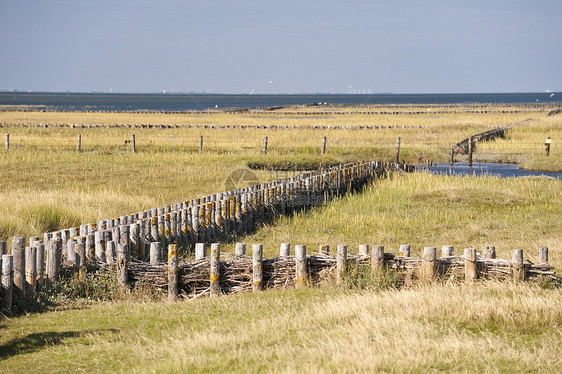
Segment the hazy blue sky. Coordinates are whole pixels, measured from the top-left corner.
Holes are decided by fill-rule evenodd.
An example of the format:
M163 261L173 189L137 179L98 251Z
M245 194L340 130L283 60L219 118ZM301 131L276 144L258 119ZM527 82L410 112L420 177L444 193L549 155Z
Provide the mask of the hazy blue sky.
M293 93L314 92L347 93L351 90L374 91L413 53L413 57L379 90L383 92L412 93L520 92L562 91L562 0L496 1L492 0L448 1L292 1L239 1L96 1L56 0L36 1L0 0L0 90L86 91L125 92L181 91L174 81L151 59L150 54L188 91L234 93Z

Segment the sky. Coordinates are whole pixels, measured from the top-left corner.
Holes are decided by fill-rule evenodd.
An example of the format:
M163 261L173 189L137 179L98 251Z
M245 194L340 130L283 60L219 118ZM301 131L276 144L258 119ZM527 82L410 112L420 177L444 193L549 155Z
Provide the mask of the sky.
M201 92L224 93L465 93L562 91L562 0L382 1L373 0L323 1L287 0L172 1L114 0L106 1L46 0L42 1L0 0L0 90L71 92Z

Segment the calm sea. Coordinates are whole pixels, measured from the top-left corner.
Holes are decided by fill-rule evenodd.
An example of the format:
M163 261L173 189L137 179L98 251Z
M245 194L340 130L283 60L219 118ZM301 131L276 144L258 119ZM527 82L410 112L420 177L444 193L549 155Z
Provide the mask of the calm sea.
M315 103L368 104L447 104L470 103L538 103L553 102L562 103L562 93L504 93L482 94L376 94L372 95L352 94L303 94L293 95L289 94L273 95L195 94L127 94L105 93L36 93L0 92L0 106L22 105L38 109L80 111L88 110L127 111L147 110L152 111L173 111L202 110L212 108L243 107L273 107L289 105L299 105Z

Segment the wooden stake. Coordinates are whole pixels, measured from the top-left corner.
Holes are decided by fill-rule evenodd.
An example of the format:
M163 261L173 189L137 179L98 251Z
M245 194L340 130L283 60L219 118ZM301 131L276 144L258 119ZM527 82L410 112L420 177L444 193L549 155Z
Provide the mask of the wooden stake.
M496 251L494 246L484 246L482 249L482 257L488 259L495 259L496 257Z
M40 241L35 241L34 245L36 249L36 256L37 278L37 283L38 287L41 287L44 283L45 261L45 251L44 244Z
M150 245L150 263L153 264L158 264L162 262L162 247L161 242L157 241L155 242L151 242Z
M523 249L514 249L512 252L512 272L514 281L516 282L525 281L525 267L523 261Z
M422 261L422 270L423 278L427 280L433 280L436 274L437 265L436 258L436 247L425 247L423 256Z
M13 255L4 254L2 256L2 260L1 287L1 292L2 302L1 307L2 313L7 314L11 314L12 310L13 287L14 279L13 259Z
M365 244L360 244L359 247L359 255L362 256L368 256L369 254L369 245Z
M26 284L25 282L26 293L31 294L35 293L36 287L36 279L37 275L36 262L36 247L26 247L25 252L25 276Z
M319 252L324 255L329 255L329 245L327 244L321 244L319 247Z
M266 136L264 136L263 141L262 153L265 155L267 154L267 149L268 137Z
M103 231L96 231L95 233L94 231L95 243L95 255L98 260L102 262L106 262L105 247L105 232Z
M471 136L469 137L468 150L468 167L472 167L473 165L473 150L474 146L473 141L473 137Z
M204 243L196 243L195 246L195 259L202 259L206 257L206 244Z
M246 248L246 244L244 243L236 243L235 250L235 256L237 257L241 257L245 256Z
M86 265L86 261L85 242L85 237L80 237L84 239L84 240L80 240L77 242L75 250L76 252L77 261L79 269L79 280L84 281L87 271Z
M22 237L12 237L12 247L13 263L14 281L14 285L16 290L22 297L25 293L25 247L26 239Z
M5 134L5 150L8 151L9 151L9 134Z
M382 271L384 267L384 246L374 246L371 253L371 271L373 275L378 273Z
M211 246L210 269L210 297L216 297L220 295L220 262L219 264L220 256L220 245L217 243L213 243Z
M549 261L548 251L548 247L541 247L539 248L538 263L540 265L548 265Z
M300 287L304 286L307 278L307 272L306 245L295 245L295 257L296 279L296 287Z
M326 153L327 137L324 136L322 142L321 150L321 154L324 155Z
M400 245L400 251L399 256L402 257L410 257L410 253L411 245L407 244L405 245Z
M442 246L442 253L441 257L452 257L454 252L454 247L450 245L446 245Z
M263 260L263 245L259 244L254 244L252 248L253 250L253 259L252 263L253 267L252 266L253 272L253 290L254 292L263 290L263 268L262 264Z
M173 301L177 300L178 296L178 261L176 248L178 247L174 244L170 244L168 247L168 301Z
M127 247L122 244L117 244L117 264L118 282L121 287L126 288L128 281L128 275L127 271L128 263Z
M0 257L5 254L7 254L7 242L5 241L0 241Z
M345 245L337 245L336 268L337 272L337 276L336 280L337 284L341 284L344 276L347 271L347 246Z
M396 165L399 165L400 145L400 137L398 137L396 138L395 153L395 160L394 160Z
M203 149L203 135L201 135L199 139L199 153L202 153Z
M81 134L78 134L77 137L77 152L81 152Z
M477 254L475 248L465 248L464 252L465 262L465 282L473 282L477 279L478 275L477 264Z
M135 153L136 152L135 135L136 134L132 134L131 139L131 149L132 153Z
M290 243L281 243L280 248L280 257L289 257L290 255Z

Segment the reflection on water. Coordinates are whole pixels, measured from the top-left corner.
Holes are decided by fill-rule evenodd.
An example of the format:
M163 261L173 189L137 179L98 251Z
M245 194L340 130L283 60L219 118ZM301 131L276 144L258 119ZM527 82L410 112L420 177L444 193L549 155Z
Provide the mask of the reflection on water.
M431 173L441 175L477 175L475 176L488 175L499 176L504 178L513 177L538 176L545 176L562 179L562 172L550 172L530 171L521 169L520 170L516 164L500 164L488 163L474 164L470 169L466 163L456 163L452 166L445 164L439 164L432 166L422 166L416 167L416 171L428 171Z

